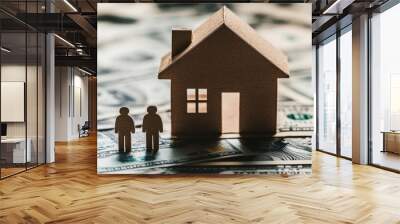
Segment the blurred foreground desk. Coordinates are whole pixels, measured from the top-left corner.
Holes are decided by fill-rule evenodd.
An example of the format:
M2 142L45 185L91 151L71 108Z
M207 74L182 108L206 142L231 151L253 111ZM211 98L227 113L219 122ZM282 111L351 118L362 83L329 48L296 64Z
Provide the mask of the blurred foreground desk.
M25 152L25 138L4 138L6 139L1 139L1 159L5 161L6 164L19 164L32 161L31 160L31 139L28 138L26 141L28 143Z
M383 134L383 152L390 152L398 154L400 154L400 132L398 131L389 131L387 132L382 132Z

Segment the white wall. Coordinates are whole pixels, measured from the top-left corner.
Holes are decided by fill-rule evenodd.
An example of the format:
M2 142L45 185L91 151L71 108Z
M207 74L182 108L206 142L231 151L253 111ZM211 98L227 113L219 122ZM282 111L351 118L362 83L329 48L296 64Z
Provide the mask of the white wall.
M1 81L8 82L6 81L11 81L26 82L25 78L26 74L26 69L25 65L14 65L8 64L10 65L2 65L1 68ZM10 137L25 137L25 122L7 122L7 136ZM7 108L0 108L3 110L7 110ZM28 70L33 69L30 67L28 67ZM29 92L28 95L30 95Z
M55 141L67 141L79 138L78 125L83 125L88 119L88 77L75 68L69 67L56 67L55 98L55 125L56 129L55 136Z
M3 113L5 112L12 113L22 113L23 118L21 122L5 122L7 125L7 138L28 138L29 145L28 146L31 150L32 162L44 163L45 155L45 141L44 137L45 133L44 126L45 128L44 102L45 98L44 93L45 93L44 86L44 75L41 71L42 66L36 67L31 65L25 66L25 64L3 64L1 67L1 82L23 82L25 85L19 94L24 94L26 89L26 98L23 103L22 107L16 108L7 107L3 105L1 109ZM2 95L2 97L8 98L7 95ZM3 94L7 94L2 91L5 89L1 89ZM39 162L35 160L39 158ZM11 110L21 110L12 112L14 111ZM26 120L25 117L25 112L26 114Z
M68 139L68 119L69 115L68 108L69 107L68 102L69 98L68 93L69 83L70 83L69 71L67 67L56 67L55 70L55 141L64 141Z

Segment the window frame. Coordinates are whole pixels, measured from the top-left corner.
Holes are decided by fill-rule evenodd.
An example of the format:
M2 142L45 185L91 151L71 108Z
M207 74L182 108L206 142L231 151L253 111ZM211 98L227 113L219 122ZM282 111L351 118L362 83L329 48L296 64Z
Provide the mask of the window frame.
M186 88L186 114L207 114L208 112L208 89L206 88ZM189 109L188 105L193 103L195 104L195 108L194 112L189 112L188 107ZM200 90L204 91L205 89L205 99L200 99L200 95L199 94ZM205 104L205 112L200 112L199 107L200 104ZM192 91L190 90L194 90L194 99L191 97L189 97L189 91Z
M320 96L318 91L320 87L319 84L319 76L320 78L319 69L319 63L318 65L320 55L319 54L319 48L321 44L325 44L331 41L336 41L336 94L337 92L336 101L336 152L333 153L319 148L319 117L318 115L320 107L316 109L316 125L315 129L316 137L316 150L322 152L338 157L343 158L349 160L353 159L342 155L341 150L341 123L340 112L341 112L340 108L341 100L339 95L340 91L340 85L341 81L340 79L341 75L340 58L341 60L340 49L340 40L341 36L348 32L352 32L352 23L349 23L331 35L320 41L316 44L316 57L315 61L316 65L316 101L318 104Z

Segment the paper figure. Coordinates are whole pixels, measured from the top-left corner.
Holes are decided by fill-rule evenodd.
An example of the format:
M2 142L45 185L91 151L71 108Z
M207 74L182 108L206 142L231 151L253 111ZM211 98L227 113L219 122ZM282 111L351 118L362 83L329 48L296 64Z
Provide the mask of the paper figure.
M115 131L118 135L118 142L119 152L122 153L126 152L127 153L131 152L131 133L135 133L135 128L133 119L130 117L129 113L129 109L125 107L121 107L119 111L120 115L116 118L115 127Z
M160 117L157 113L157 107L155 106L149 106L147 109L148 114L145 115L143 121L143 130L146 134L146 149L153 154L157 152L159 148L159 132L163 132L163 126L162 121Z
M185 136L217 136L224 133L235 133L243 135L265 135L270 136L276 134L277 110L277 78L289 78L288 61L286 55L280 50L264 39L252 28L226 7L223 7L192 32L190 29L172 29L172 51L162 58L159 71L158 79L171 79L171 134L176 137Z

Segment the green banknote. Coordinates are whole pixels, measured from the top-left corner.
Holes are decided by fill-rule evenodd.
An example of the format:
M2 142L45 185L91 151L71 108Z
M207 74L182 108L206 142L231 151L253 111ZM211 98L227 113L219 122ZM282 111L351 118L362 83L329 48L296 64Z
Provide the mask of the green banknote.
M99 174L116 173L127 170L131 171L151 168L172 166L185 164L193 162L208 161L215 159L228 157L242 154L242 151L237 148L233 147L225 140L193 140L165 140L161 141L160 148L158 152L154 154L147 152L144 146L141 144L133 145L131 153L119 153L116 144L104 145L98 145L98 152L97 169Z
M221 158L213 161L190 164L190 166L197 167L207 167L224 166L228 167L241 166L248 166L252 165L257 166L277 166L284 165L297 166L299 165L304 166L311 165L312 161L311 158L312 154L311 143L311 138L276 138L266 139L260 138L262 139L245 139L247 140L234 139L230 140L232 145L236 145L236 147L240 148L243 154L232 158Z
M312 170L311 164L293 164L289 165L263 165L241 166L193 166L187 165L168 167L149 168L149 169L129 171L123 171L119 174L142 174L146 175L155 174L163 174L184 175L188 174L205 175L224 174L249 175L289 175L287 176L302 174L311 174Z
M103 134L102 139L108 139L108 141L100 141L98 152L98 174L143 174L184 173L196 173L202 170L206 173L228 173L229 169L236 172L253 172L276 173L284 167L296 168L300 166L300 172L311 167L311 157L310 138L260 138L240 139L236 138L218 139L184 139L176 140L168 138L161 139L159 152L154 155L147 152L144 146L144 136L141 132L135 135L132 150L129 154L119 153L116 144L115 134L108 132L108 136Z

